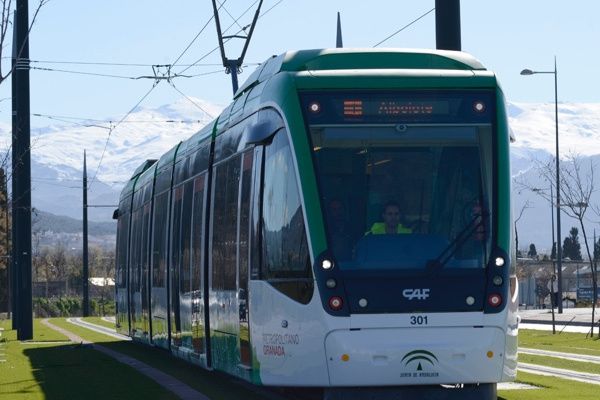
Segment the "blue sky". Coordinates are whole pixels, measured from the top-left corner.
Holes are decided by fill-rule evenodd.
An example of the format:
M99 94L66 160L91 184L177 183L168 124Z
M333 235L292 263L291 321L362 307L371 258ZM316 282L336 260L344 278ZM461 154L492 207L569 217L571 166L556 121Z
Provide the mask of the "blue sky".
M549 70L553 68L553 56L558 57L559 101L574 102L600 102L600 56L598 51L600 2L592 0L559 1L555 0L461 0L462 50L469 52L498 74L508 99L517 102L551 102L554 97L552 75L519 76L521 69ZM185 0L162 1L154 0L51 0L41 12L31 34L30 55L33 67L132 77L152 74L151 64L172 64L184 50L212 15L211 1ZM251 73L255 65L270 56L291 49L332 47L335 43L335 12L341 11L345 47L370 47L434 7L434 0L409 1L399 0L282 0L264 0L263 12L278 4L260 19L246 57L247 66L240 77L241 82ZM131 80L33 69L31 73L31 113L117 120L137 104L152 87L152 79ZM173 80L180 93L225 105L231 97L230 77L221 72L219 51L215 51L200 62L203 66L188 68L186 75L211 74ZM433 12L382 45L389 47L435 48L435 17ZM216 29L212 20L199 37L183 55L173 69L176 73L217 47ZM155 107L181 99L181 94L162 81L140 104L144 107ZM240 15L253 1L227 0L224 7L234 16ZM149 65L144 67L48 63L50 62L132 63ZM10 123L10 101L1 101L0 106L0 122ZM10 81L0 86L0 98L10 97ZM32 126L38 127L50 124L49 119L32 117ZM222 25L226 27L233 22L225 11L222 15ZM254 7L239 23L244 26L250 22ZM239 47L228 48L229 57L238 57ZM38 0L30 0L31 10Z

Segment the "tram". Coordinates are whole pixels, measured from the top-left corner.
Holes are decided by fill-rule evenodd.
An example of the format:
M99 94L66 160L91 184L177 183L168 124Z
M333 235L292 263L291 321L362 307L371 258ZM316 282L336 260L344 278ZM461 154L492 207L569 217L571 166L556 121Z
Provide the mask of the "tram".
M258 385L323 388L327 398L341 398L352 393L442 393L449 398L496 399L496 383L515 379L517 362L517 287L510 201L509 133L504 96L495 75L469 54L451 51L384 49L332 49L289 52L264 61L236 93L232 102L215 121L159 158L140 164L121 193L117 217L116 314L118 331L144 343L164 349L203 368L222 371Z

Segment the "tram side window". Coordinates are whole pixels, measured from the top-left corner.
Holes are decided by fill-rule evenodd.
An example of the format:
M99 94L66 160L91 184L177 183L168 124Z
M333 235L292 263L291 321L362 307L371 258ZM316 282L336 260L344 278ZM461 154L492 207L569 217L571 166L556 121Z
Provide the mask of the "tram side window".
M182 209L184 186L180 186L175 188L173 194L172 222L171 245L171 259L170 268L172 272L171 278L173 283L172 288L179 282L179 273L178 269L181 255L180 249L181 245L181 213Z
M140 247L141 243L140 239L141 223L141 208L133 212L132 221L130 249L130 263L129 261L131 291L135 292L139 291L139 287L140 281L139 277L140 271Z
M117 288L126 288L126 267L128 246L129 228L129 213L124 213L126 214L121 215L118 222L119 226L118 250L117 257Z
M251 184L253 160L253 149L244 153L242 165L242 185L240 199L240 223L239 246L239 287L247 291L249 253L250 222L251 190Z
M182 215L181 242L181 289L182 293L187 293L191 292L191 273L190 268L191 246L192 214L193 182L190 180L185 184L184 193Z
M281 129L275 136L271 144L265 148L265 167L264 176L262 222L263 254L262 277L267 280L275 287L290 297L302 303L309 303L313 290L309 256L300 196L298 189L292 154L285 129Z
M203 259L202 255L204 235L203 226L204 191L205 189L205 176L204 174L194 179L193 213L192 231L192 263L193 267L192 278L192 291L197 291L201 289Z
M213 208L213 232L212 255L212 288L218 290L236 290L236 269L237 215L239 184L241 164L239 154L218 165L216 169L214 191L215 189Z
M143 207L143 214L142 237L141 254L142 274L142 278L146 283L143 285L147 285L147 281L148 261L148 242L150 222L150 204L148 201Z
M168 192L164 192L157 196L155 202L153 227L154 227L152 250L152 277L153 287L165 287L166 264L167 260L166 247L168 228L167 230L168 204Z

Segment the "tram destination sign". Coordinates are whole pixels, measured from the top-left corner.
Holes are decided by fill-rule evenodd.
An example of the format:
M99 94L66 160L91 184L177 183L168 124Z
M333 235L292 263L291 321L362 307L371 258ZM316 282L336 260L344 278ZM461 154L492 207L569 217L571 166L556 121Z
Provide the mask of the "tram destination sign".
M494 98L493 93L486 91L411 91L392 92L337 92L302 93L301 98L304 114L310 124L374 123L491 123L494 107Z
M390 99L378 99L374 100L350 99L343 100L343 114L345 118L352 117L375 116L386 117L411 116L442 114L448 114L449 110L449 101L410 101L396 100L392 98Z

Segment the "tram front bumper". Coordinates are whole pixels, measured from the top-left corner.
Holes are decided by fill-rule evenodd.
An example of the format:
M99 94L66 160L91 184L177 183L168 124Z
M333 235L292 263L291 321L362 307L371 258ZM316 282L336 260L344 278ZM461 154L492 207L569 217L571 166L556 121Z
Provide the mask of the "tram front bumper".
M365 386L414 385L468 383L488 383L499 382L502 376L505 342L505 335L501 329L494 327L454 327L450 328L405 328L338 330L330 332L325 339L325 345L330 382L331 386Z

